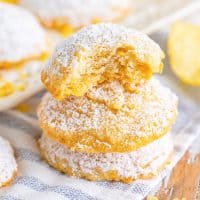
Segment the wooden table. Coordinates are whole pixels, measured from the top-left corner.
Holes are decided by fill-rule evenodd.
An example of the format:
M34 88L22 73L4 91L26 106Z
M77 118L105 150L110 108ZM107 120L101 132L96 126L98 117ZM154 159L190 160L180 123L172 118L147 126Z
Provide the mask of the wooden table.
M147 200L200 200L200 152L195 155L194 159L192 159L193 161L189 161L191 160L191 154L188 150L178 163L174 169L173 169L168 181L164 184L163 185L157 193L152 197L148 197ZM200 145L200 136L199 139L195 143Z

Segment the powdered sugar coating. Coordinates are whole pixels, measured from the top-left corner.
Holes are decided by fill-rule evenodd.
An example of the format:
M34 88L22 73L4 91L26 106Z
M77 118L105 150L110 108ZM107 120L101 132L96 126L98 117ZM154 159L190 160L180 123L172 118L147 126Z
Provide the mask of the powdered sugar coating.
M35 57L39 57L42 53L47 51L47 40L46 35L44 31L32 14L23 9L16 6L4 3L0 3L0 63L13 63L19 62L26 59Z
M173 110L173 108L176 104L177 100L176 96L167 88L163 87L157 79L153 78L150 80L142 83L141 85L137 86L137 91L131 92L127 92L120 82L118 81L105 82L94 87L86 93L86 96L90 99L97 102L102 103L109 107L110 109L119 110L127 112L128 112L129 108L130 110L135 108L140 109L147 104L147 107L145 107L146 111L148 110L148 106L151 106L147 103L154 102L158 104L158 110L160 105L161 106L166 109ZM161 117L161 116L157 118L162 118L165 116ZM163 110L164 114L166 111ZM171 98L171 103L170 101ZM136 117L135 113L134 114Z
M162 58L164 57L163 53L158 45L146 35L129 28L109 23L100 23L102 24L92 25L82 29L66 40L60 43L56 49L48 63L41 72L42 81L48 90L58 99L62 99L70 95L80 96L83 94L74 94L73 89L68 88L69 84L72 88L80 88L80 92L85 86L86 88L81 92L85 92L89 88L96 85L106 74L118 74L119 78L123 77L124 84L131 84L128 82L141 81L138 77L145 77L146 73L148 78L153 73L158 73L162 71ZM124 55L118 55L118 50L122 49L125 50ZM120 68L128 68L126 72L120 71ZM87 78L91 80L90 83L86 82ZM83 77L83 82L76 86L76 84L82 81ZM67 89L72 91L66 92ZM122 67L122 62L125 62ZM135 79L132 77L137 76Z
M119 47L123 45L133 46L136 54L137 58L144 62L147 58L158 61L154 67L160 67L160 63L163 56L163 54L159 46L152 40L146 35L135 30L118 25L113 24L109 23L100 23L102 24L93 25L86 27L82 29L66 40L61 42L57 47L50 60L48 64L43 70L43 71L47 72L50 77L53 75L60 76L64 78L65 74L62 74L61 69L64 68L69 68L66 70L78 69L79 65L79 59L77 55L80 53L81 56L87 56L87 52L91 52L92 53L95 48L99 47L98 51L102 51L108 49L112 52L116 50ZM84 54L83 50L87 50Z
M51 25L55 21L57 21L61 24L66 24L70 25L75 28L83 26L90 24L95 20L102 21L112 21L120 17L131 8L131 0L100 0L102 1L96 0L57 0L19 0L19 4L29 9L39 17L43 23L47 25Z
M1 137L0 138L0 187L5 185L9 184L9 182L13 179L15 174L16 174L17 170L17 165L14 157L14 153L13 150L8 141Z
M54 166L60 166L56 168L58 168L64 172L69 173L66 169L70 168L70 175L77 177L87 177L88 175L93 176L93 180L99 180L104 179L98 171L107 172L111 170L115 171L118 177L111 176L110 180L120 179L121 180L128 178L135 179L142 177L148 177L149 174L153 175L157 174L159 169L165 162L169 157L173 150L173 145L169 133L147 145L135 151L128 153L100 153L90 154L86 153L74 152L69 149L65 146L60 144L53 140L47 137L43 134L40 140L40 147L42 154L49 163Z
M120 152L129 151L138 148L138 145L145 145L142 142L142 138L146 138L146 144L147 143L169 130L175 118L177 110L177 98L171 91L164 87L157 81L153 79L140 86L138 93L118 92L121 87L117 82L109 84L105 87L100 85L91 89L92 90L82 97L74 97L72 96L63 101L56 101L49 93L44 97L38 110L39 121L45 133L49 134L54 138L75 150L86 152L96 152L100 151L107 152ZM119 94L119 99L114 98ZM106 91L101 88L109 88ZM149 136L152 139L147 140ZM70 143L70 137L72 141Z

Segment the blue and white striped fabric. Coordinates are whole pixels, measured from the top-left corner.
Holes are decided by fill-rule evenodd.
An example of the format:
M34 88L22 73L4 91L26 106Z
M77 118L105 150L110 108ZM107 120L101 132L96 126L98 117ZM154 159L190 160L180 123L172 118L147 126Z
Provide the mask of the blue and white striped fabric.
M121 200L125 199L132 200L141 200L159 185L164 177L166 176L181 157L188 147L200 133L200 114L195 106L191 106L191 103L184 100L179 101L179 115L176 124L172 129L172 133L175 145L175 151L172 163L156 178L148 180L138 180L131 184L125 184L117 182L114 183L110 182L92 182L81 179L76 179L70 178L50 167L43 161L40 158L37 146L37 140L40 136L41 132L37 125L35 118L18 113L15 111L8 111L0 114L0 134L9 140L14 147L19 168L17 177L11 186L0 189L0 200L33 200L37 199L48 200L62 200L66 199L73 200L91 200L95 199L110 200L117 199Z

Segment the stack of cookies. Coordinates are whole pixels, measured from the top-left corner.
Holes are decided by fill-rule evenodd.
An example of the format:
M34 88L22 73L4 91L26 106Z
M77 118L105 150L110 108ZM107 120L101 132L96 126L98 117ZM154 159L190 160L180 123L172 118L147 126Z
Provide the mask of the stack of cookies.
M42 81L49 92L43 98L38 110L38 116L40 124L43 130L43 134L39 142L40 150L43 157L50 165L63 172L71 176L85 178L91 180L107 180L122 181L128 183L139 178L149 178L158 173L170 160L173 150L173 145L171 140L169 131L176 117L177 111L177 97L168 89L162 86L160 82L152 77L153 73L160 73L162 70L162 60L164 55L159 46L153 41L145 35L134 30L120 26L108 23L102 23L85 27L59 45L41 74Z

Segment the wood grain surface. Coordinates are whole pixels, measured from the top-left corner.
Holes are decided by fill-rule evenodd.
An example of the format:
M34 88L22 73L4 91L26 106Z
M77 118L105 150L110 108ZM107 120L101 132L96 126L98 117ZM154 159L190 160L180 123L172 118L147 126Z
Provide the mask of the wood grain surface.
M147 198L147 199L158 200L200 200L200 154L197 154L192 162L189 162L190 158L189 152L186 152L182 159L181 159L173 170L171 174L168 182L167 185L163 185L160 190L156 193L154 197Z

